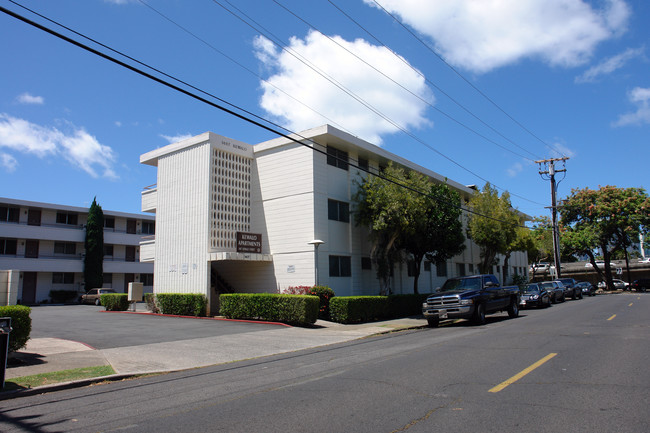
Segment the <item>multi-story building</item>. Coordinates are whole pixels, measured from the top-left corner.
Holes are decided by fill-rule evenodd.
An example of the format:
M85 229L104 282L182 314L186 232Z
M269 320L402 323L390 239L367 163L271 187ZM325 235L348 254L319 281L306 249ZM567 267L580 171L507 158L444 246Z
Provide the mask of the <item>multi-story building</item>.
M81 293L91 288L84 285L83 268L85 229L88 212L87 208L12 199L0 197L0 270L12 271L18 275L17 293L12 295L22 304L34 304L50 301L49 290L73 290ZM104 287L112 288L117 292L127 292L128 282L143 282L145 290L153 291L153 263L140 261L140 243L146 235L153 237L155 230L155 220L154 216L104 210Z
M355 225L350 203L359 181L368 174L356 166L378 173L390 162L423 173L436 182L445 182L467 200L476 190L447 179L434 172L330 126L326 125L296 134L295 138L308 146L286 138L280 138L253 145L208 132L141 155L141 163L157 167L157 184L142 192L142 211L155 212L157 228L155 241L141 243L141 259L154 261L155 292L203 293L207 296L214 314L219 293L226 289L241 292L278 292L291 286L320 284L330 286L338 296L379 294L379 284L371 257L371 249L366 228ZM462 254L444 263L424 263L419 283L420 293L430 292L451 276L478 273L479 248L467 239L467 247ZM413 279L407 262L395 267L391 283L393 293L413 293ZM527 258L525 253L514 253L510 259L508 269L495 266L495 273L503 275L527 274Z

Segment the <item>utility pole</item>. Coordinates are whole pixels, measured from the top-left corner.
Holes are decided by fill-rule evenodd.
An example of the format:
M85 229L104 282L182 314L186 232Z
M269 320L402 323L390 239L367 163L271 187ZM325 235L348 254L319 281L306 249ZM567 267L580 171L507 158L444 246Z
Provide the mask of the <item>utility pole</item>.
M557 185L555 179L555 173L566 172L565 161L569 159L568 157L563 157L559 158L551 158L543 160L534 161L540 165L539 173L542 177L547 176L550 181L551 187L551 203L553 239L554 262L555 266L556 278L561 278L560 248L559 239L559 231L557 217L556 190ZM555 169L555 162L562 162L563 169ZM542 170L542 163L546 169L547 170Z

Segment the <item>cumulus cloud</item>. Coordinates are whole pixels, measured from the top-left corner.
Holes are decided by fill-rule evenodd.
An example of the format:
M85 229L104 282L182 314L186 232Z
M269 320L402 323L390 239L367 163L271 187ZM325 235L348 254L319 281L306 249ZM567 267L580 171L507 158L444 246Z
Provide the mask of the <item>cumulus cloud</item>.
M539 58L553 66L572 67L582 64L588 60L597 44L625 32L631 10L623 0L606 0L602 8L597 9L583 0L458 0L442 2L423 2L419 0L379 0L380 4L389 12L399 17L403 22L434 41L436 50L450 63L478 73L484 73L496 68L527 58ZM374 0L363 0L369 5L378 7Z
M173 143L179 142L192 137L194 136L191 134L180 134L172 136L171 136L160 134L160 138L161 137L168 141L170 144Z
M35 155L41 158L52 156L61 156L74 165L80 168L93 177L118 178L112 166L116 158L112 149L108 146L100 144L95 137L91 135L82 128L77 128L72 125L68 125L70 130L67 134L55 128L41 126L0 112L0 148L5 148L18 152Z
M622 126L635 125L650 124L650 88L645 88L637 87L628 93L628 100L633 104L637 106L637 110L633 112L620 115L617 121L613 123L613 126L618 127Z
M315 68L327 75L388 118L405 128L416 128L429 124L424 114L428 103L433 103L433 95L427 87L424 78L385 48L372 45L361 39L348 41L338 36L331 37L336 43L319 33L311 31L304 39L293 37L290 41L290 50L303 58L308 59ZM355 100L322 76L287 52L279 49L262 36L255 40L255 55L272 75L261 86L263 93L259 105L291 130L301 130L325 123L334 123L375 144L381 144L381 135L397 132L398 128ZM382 72L409 91L405 90L358 59L355 55ZM295 101L306 101L308 108Z
M15 171L16 168L18 164L17 160L11 155L6 153L0 153L0 166L4 167L6 171L10 173Z
M40 96L34 96L28 93L23 93L16 98L17 102L21 104L32 105L43 105L44 103L44 98Z
M575 83L588 83L597 81L601 76L610 74L615 71L621 68L629 61L644 54L645 48L643 47L633 49L631 48L615 56L605 59L598 64L592 67L579 76L575 78Z
M523 165L520 163L516 163L506 170L509 177L514 177L520 173L523 169Z

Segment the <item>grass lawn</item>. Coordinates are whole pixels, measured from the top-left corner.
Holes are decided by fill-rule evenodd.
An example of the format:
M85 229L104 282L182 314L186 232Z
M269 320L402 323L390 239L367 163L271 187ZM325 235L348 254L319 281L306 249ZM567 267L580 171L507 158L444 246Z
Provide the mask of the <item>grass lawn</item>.
M106 376L116 373L110 365L73 369L20 377L6 380L4 391L29 388L83 379Z

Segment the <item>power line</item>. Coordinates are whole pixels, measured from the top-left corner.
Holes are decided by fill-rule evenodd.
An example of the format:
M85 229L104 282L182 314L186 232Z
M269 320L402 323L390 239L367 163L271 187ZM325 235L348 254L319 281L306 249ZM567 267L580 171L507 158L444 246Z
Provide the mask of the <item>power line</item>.
M373 0L374 3L405 30L424 46L428 50L433 54L458 76L483 97L507 117L526 132L551 150L560 154L562 153L553 146L550 145L536 135L503 109L493 100L470 81L425 42L396 17L381 5L377 0Z
M296 133L288 135L230 109L189 91L127 63L71 38L8 9L0 5L0 11L21 21L58 38L140 75L206 104L286 139L329 157L335 157L336 159L367 173L381 178L396 185L422 195L429 196L428 194L383 175L374 173L367 169L351 163L334 155L330 155L324 150L308 145L305 141L318 144ZM272 122L255 115L240 107L215 96L202 91L193 86L188 86L232 107L245 113L253 116L275 126L279 127ZM99 42L94 42L99 45L127 58L135 61L141 65L164 75L180 83L185 83L146 64L130 57ZM508 222L458 206L461 211L500 222ZM55 24L67 29L67 27L36 12L35 14ZM88 40L95 41L71 29L70 31ZM9 1L27 10L31 10L13 1ZM303 141L296 139L294 136L302 138ZM516 224L516 227L529 228ZM285 127L280 128L288 131Z
M211 1L219 6L254 30L265 35L267 39L284 51L298 60L335 86L403 133L463 170L471 174L484 182L492 184L496 188L506 192L506 189L501 187L476 173L438 150L381 112L366 101L320 69L299 54L282 43L279 38L262 26L249 16L234 5L228 0L223 0L249 20L254 23L262 29L257 28L250 23L216 0ZM540 206L544 206L542 203L536 202L526 197L511 192L510 195ZM272 37L268 38L269 33Z

